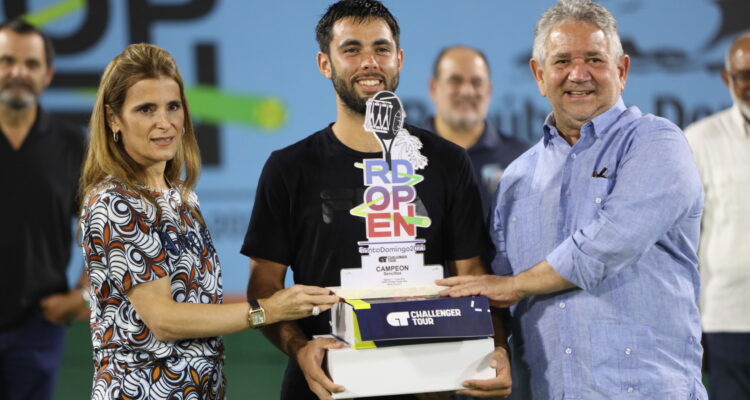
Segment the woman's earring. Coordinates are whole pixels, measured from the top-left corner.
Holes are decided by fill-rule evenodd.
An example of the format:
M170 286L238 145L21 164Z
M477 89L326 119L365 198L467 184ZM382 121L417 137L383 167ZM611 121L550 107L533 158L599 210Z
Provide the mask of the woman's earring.
M182 134L184 135L186 131L184 126L183 125Z
M113 132L113 139L116 144L119 140L120 130Z

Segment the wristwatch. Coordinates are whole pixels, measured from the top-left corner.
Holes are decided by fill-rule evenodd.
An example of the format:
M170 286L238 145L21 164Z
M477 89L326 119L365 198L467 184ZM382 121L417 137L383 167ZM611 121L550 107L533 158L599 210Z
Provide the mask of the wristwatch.
M260 305L258 301L254 299L249 299L250 308L248 314L248 319L250 323L253 328L258 328L264 325L266 320L265 311Z

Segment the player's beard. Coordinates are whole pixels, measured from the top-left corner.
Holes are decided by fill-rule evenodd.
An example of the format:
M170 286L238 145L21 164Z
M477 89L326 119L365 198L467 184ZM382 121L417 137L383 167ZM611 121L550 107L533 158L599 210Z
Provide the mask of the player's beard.
M364 98L358 95L355 88L353 87L354 83L348 82L337 74L335 69L332 64L331 69L332 75L331 80L338 96L346 106L348 108L356 113L364 115L366 112L366 103L369 98ZM397 88L399 83L399 75L395 74L389 81L385 81L385 90L394 92Z

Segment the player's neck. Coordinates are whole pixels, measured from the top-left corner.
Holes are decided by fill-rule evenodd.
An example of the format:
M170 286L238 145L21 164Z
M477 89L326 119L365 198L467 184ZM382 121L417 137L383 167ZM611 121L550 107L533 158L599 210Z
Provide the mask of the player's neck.
M354 150L361 152L378 152L382 150L382 146L373 133L365 131L364 126L364 114L360 114L339 103L337 106L337 119L332 127L334 135L346 146Z

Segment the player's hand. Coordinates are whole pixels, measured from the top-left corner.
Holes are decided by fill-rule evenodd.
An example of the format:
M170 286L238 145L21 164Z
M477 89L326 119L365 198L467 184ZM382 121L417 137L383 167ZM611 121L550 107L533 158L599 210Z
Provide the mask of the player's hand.
M479 275L471 276L466 275L447 278L436 281L436 285L446 286L450 287L439 292L440 296L453 297L480 296L486 296L489 300L491 305L497 307L508 307L520 301L523 297L515 288L513 277L507 277L492 275Z
M76 317L80 318L85 316L88 312L80 291L75 289L65 293L55 294L47 296L41 299L39 303L43 317L52 324L60 325L68 322Z
M317 338L310 341L296 352L296 359L299 366L302 371L310 389L319 399L324 400L332 399L331 393L343 392L345 388L332 382L323 370L321 366L327 349L338 349L343 347L343 343L331 338Z
M471 396L485 398L503 398L509 396L511 393L512 382L509 357L506 349L502 347L497 347L492 355L489 363L496 371L496 377L492 379L482 380L468 380L462 383L468 389L459 391L456 393Z
M335 304L340 301L340 298L327 289L315 286L297 285L277 291L269 298L259 300L260 305L264 308L268 324L281 321L294 320L311 316L316 315L329 309Z

